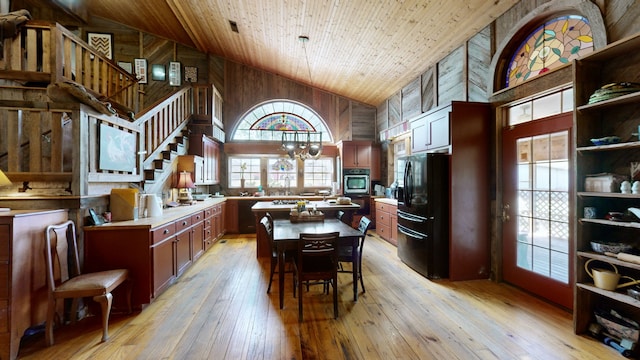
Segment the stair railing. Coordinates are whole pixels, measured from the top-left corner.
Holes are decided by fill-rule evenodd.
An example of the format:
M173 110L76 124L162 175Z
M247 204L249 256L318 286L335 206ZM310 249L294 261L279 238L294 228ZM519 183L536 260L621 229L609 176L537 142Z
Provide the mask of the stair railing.
M139 109L138 82L135 76L129 73L74 34L60 25L41 21L33 20L28 22L22 27L20 35L5 40L2 57L0 61L0 79L5 79L28 83L45 84L67 81L74 82L83 86L101 100L120 104L124 109L136 113Z

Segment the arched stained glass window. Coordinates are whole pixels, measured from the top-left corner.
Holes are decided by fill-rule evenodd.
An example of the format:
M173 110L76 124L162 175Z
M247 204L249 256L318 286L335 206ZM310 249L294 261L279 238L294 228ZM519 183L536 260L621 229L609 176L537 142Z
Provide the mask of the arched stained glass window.
M332 137L323 121L317 113L306 106L296 102L288 100L277 100L263 103L256 106L245 114L239 122L230 139L237 141L245 141L249 140L262 141L282 141L282 131L321 132L323 142L333 142Z
M521 44L513 55L506 73L505 87L515 86L527 80L568 63L573 60L593 51L593 40L591 28L588 19L582 16L574 15L566 15L547 21L532 32Z

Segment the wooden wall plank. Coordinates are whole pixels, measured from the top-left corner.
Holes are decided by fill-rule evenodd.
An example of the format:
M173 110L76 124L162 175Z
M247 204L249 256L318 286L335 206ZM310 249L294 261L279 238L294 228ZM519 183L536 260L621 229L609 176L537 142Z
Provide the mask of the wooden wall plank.
M455 100L466 100L465 85L465 80L463 77L463 67L465 62L464 57L464 47L460 46L438 63L437 72L438 105L443 105Z
M435 107L436 105L436 97L435 71L435 67L429 67L421 76L421 112L425 112Z
M402 121L402 105L401 100L402 96L400 91L399 91L389 98L388 103L388 117L389 127L396 125Z
M405 86L402 90L402 117L403 121L406 121L420 114L421 114L421 77L418 77Z
M487 102L489 97L488 90L488 84L491 83L493 77L490 73L489 66L491 62L492 55L491 50L491 27L486 27L476 35L469 40L467 53L468 59L468 101Z
M377 108L376 127L378 132L382 131L388 128L388 101L386 100L380 104Z

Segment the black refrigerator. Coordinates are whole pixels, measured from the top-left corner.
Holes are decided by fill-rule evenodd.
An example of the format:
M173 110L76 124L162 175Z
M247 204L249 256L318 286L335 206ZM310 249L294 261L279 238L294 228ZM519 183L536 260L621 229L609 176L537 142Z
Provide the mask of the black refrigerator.
M398 240L397 249L399 258L410 267L428 278L447 278L449 270L449 173L450 155L442 153L426 153L399 158L398 165L400 169L404 168L403 178L398 188L397 196Z

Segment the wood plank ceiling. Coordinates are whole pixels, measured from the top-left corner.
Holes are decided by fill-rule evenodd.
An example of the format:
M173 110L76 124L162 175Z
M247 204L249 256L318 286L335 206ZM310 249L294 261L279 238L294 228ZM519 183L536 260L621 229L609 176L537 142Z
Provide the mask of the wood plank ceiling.
M88 8L90 15L104 18L196 48L201 51L287 77L370 105L377 106L483 28L514 5L518 0L266 0L149 0L143 1L121 0L88 0ZM230 20L237 24L238 32L231 31ZM307 36L309 41L301 42L298 36Z

